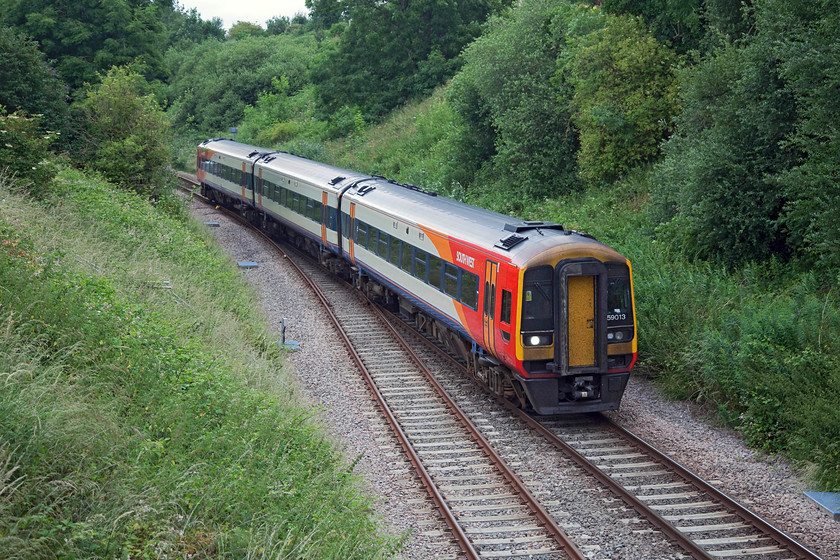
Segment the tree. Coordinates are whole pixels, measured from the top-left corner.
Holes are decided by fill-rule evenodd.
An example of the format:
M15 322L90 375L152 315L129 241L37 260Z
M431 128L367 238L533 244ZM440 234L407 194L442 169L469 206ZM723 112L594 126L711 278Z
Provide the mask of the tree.
M324 29L328 29L333 25L341 21L346 20L346 12L347 2L340 0L305 0L305 5L310 11L310 17L315 26Z
M781 146L802 156L791 168L779 174L779 184L789 202L783 211L782 224L789 243L812 263L826 270L835 271L840 267L840 157L840 105L837 100L840 86L840 16L832 3L824 0L804 3L787 0L767 0L757 5L756 18L760 33L773 37L773 53L779 61L780 74L796 104L799 117L789 140Z
M131 63L149 79L163 79L166 75L162 57L162 50L166 43L166 31L160 19L157 5L150 0L134 0L130 3L125 0L11 0L2 17L7 24L17 28L39 43L42 51L73 90L98 78L97 73L113 66Z
M652 198L661 236L675 240L688 252L704 258L717 258L732 265L773 255L789 256L789 249L780 220L787 198L775 177L799 159L797 151L783 148L796 123L796 103L780 78L777 60L770 54L775 38L755 36L743 47L729 45L716 50L697 66L681 73L684 109L676 120L676 132L664 145L664 157L654 173Z
M264 35L266 31L260 26L249 22L239 21L232 26L227 35L229 39L237 40Z
M249 38L238 41L208 41L183 50L168 51L166 61L173 75L168 94L171 115L176 125L194 127L208 134L216 134L238 124L242 120L246 106L255 104L261 92L271 91L273 79L280 76L288 77L290 96L309 83L308 73L317 46L311 34L300 36L285 34Z
M623 14L628 14L642 17L649 26L654 36L661 41L673 47L678 53L685 53L692 49L696 50L701 48L704 32L702 19L705 0L603 0L603 7L605 12L618 15ZM714 0L719 3L734 0Z
M39 122L47 130L59 132L65 130L67 115L67 93L65 85L53 69L48 66L36 43L23 34L13 29L0 27L0 106L4 106L10 111L22 110L26 113L43 115Z
M599 28L569 38L569 46L561 59L560 69L555 77L557 81L567 80L572 89L572 120L579 133L580 145L577 158L582 176L590 180L610 182L620 177L636 165L650 161L659 154L659 145L671 129L672 118L677 111L676 96L676 81L673 70L677 60L676 55L651 36L641 18L625 15L619 16L600 17Z
M223 40L225 36L222 19L216 17L206 22L201 19L196 9L192 8L187 13L181 9L165 11L162 18L169 32L169 45L184 49L190 44L196 44L210 39Z
M510 0L480 0L472 2L453 2L449 0L387 0L380 2L369 0L346 0L340 4L350 23L340 37L338 48L324 57L313 71L313 81L317 84L321 108L327 114L333 114L343 107L359 106L366 117L379 118L396 106L415 96L428 93L454 74L458 66L457 59L463 47L480 34L481 25L489 15L510 4ZM313 13L320 13L322 1L313 6Z
M566 42L565 33L572 19L586 16L588 9L577 5L546 0L523 0L520 6L504 17L495 17L490 21L484 34L465 50L463 70L453 79L449 100L471 131L464 135L463 151L482 158L489 157L489 161L475 161L468 167L501 176L489 181L503 188L508 199L540 198L576 188L578 184L576 162L577 136L571 125L571 92L551 80Z
M270 35L280 35L286 32L290 28L291 23L288 17L284 16L280 16L272 18L266 22L266 32Z
M166 185L166 167L170 160L170 155L167 136L169 124L165 114L148 90L148 83L141 75L124 66L112 68L107 74L100 76L100 84L87 87L84 100L78 106L78 141L72 153L77 162L100 172L109 180L123 187L153 198L161 197Z

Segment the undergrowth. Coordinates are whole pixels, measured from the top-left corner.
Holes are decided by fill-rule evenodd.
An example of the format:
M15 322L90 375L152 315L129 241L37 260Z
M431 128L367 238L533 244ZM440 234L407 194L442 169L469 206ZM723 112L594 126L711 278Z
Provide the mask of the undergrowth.
M391 556L395 542L381 533L349 464L323 435L323 429L299 398L292 379L283 372L282 357L254 303L253 295L221 252L208 246L206 234L173 211L162 212L140 199L66 168L59 173L52 196L38 204L0 184L0 549L7 558L373 558Z

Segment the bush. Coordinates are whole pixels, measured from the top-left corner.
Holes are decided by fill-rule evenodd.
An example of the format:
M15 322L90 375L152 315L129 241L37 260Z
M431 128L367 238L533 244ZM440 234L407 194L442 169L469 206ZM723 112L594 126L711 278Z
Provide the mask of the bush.
M599 19L601 27L578 36L570 36L568 52L563 55L560 69L555 79L561 82L566 79L572 88L572 120L579 133L580 145L577 155L581 175L588 180L612 182L636 166L653 160L659 154L659 145L670 131L672 118L676 112L676 81L673 72L676 56L652 37L640 19L627 16L606 16Z
M166 169L171 157L168 140L169 123L154 97L147 92L148 85L143 77L127 67L114 67L105 75L101 77L101 83L88 88L84 100L78 105L77 138L73 154L77 162L101 173L111 181L123 187L152 198L162 198L168 190Z
M6 110L15 112L21 109L24 113L44 115L41 120L42 132L52 131L61 132L66 128L68 111L66 87L55 71L47 65L37 43L15 29L0 26L0 106L5 106Z
M4 108L0 105L0 174L14 178L16 184L25 188L35 196L40 196L55 173L53 166L49 162L49 145L58 133L42 133L39 116L29 116L18 111L8 115Z

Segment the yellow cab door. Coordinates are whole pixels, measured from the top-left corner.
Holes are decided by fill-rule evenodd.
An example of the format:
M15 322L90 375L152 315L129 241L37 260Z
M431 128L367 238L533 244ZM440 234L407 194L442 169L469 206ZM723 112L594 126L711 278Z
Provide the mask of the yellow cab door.
M555 345L556 363L560 364L562 373L569 374L576 373L581 374L603 372L607 370L606 331L607 269L600 261L590 260L561 262L557 269L558 281L559 322L557 333L560 344Z

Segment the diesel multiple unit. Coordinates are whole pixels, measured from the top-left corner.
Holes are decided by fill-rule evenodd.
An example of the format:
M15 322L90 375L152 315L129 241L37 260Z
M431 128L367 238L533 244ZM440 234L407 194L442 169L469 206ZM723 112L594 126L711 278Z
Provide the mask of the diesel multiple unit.
M540 414L575 413L617 409L637 354L631 263L618 252L588 236L553 223L524 221L448 199L408 185L225 139L209 139L198 146L197 175L207 198L236 209L266 230L282 235L319 259L324 266L350 281L370 298L397 310L464 360L470 373L495 391Z

